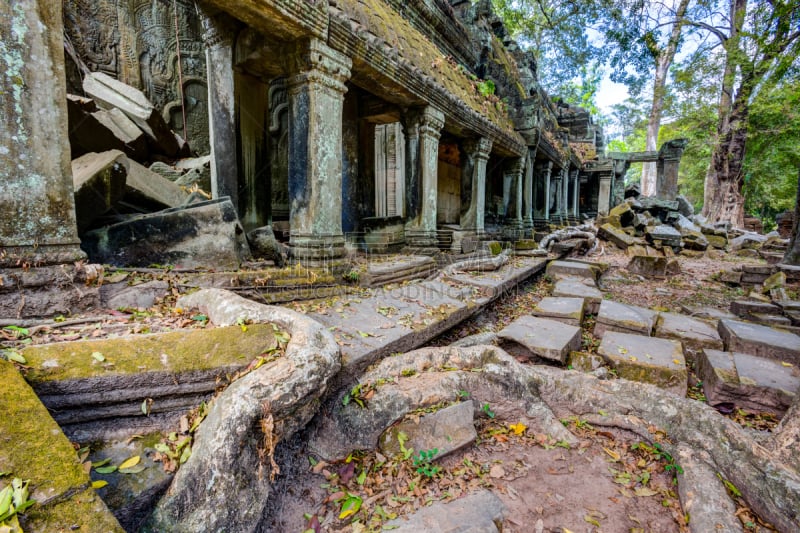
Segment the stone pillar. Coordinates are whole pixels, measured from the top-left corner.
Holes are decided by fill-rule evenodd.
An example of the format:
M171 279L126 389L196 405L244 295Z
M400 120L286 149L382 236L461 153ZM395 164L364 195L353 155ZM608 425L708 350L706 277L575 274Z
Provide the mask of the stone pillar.
M235 115L235 87L233 70L235 29L232 21L224 14L212 16L201 16L204 29L203 41L206 47L206 59L208 86L209 131L212 165L211 163L211 191L213 198L229 196L237 211L239 207L238 186L237 137Z
M511 160L508 171L512 178L513 203L514 209L513 216L509 222L510 228L514 231L514 235L517 236L522 232L523 226L522 210L523 208L523 175L527 158L523 156Z
M563 197L563 193L562 189L563 185L563 170L560 170L556 175L552 177L553 183L553 190L555 198L555 203L553 217L557 221L558 225L562 223L563 205L562 207Z
M0 94L0 184L0 267L74 262L84 257L77 234L73 185L68 140L63 38L62 3L57 1L27 0L14 0L0 3Z
M567 166L563 167L561 172L562 176L561 180L562 184L562 193L563 197L561 215L562 213L562 223L568 223L569 209L569 170Z
M688 143L687 139L677 139L663 143L659 151L659 156L657 164L656 194L659 199L670 200L675 200L677 193L678 172L681 157Z
M444 123L444 113L428 105L415 117L411 118L411 124L415 123L418 130L418 150L417 157L418 161L417 172L411 185L418 195L419 202L418 214L408 222L407 228L413 235L413 245L420 246L436 246L437 199L438 193L438 150L439 140Z
M611 191L613 172L611 173L599 176L598 205L598 215L604 216L608 215L610 209Z
M524 172L523 191L523 226L524 236L528 237L532 236L533 224L533 175L534 153L536 152L531 151L528 156L526 163Z
M484 232L486 167L490 155L492 144L491 139L482 138L478 139L470 139L462 143L466 158L465 169L471 172L471 198L470 205L467 211L461 218L460 223L462 230L469 231L475 231L478 235Z
M347 90L345 82L350 76L351 60L318 39L296 42L288 57L290 74L287 83L289 97L289 159L290 239L291 256L301 260L315 260L340 257L344 254L344 237L342 231L342 120L344 96Z
M544 190L545 204L544 213L544 217L549 223L550 219L551 191L552 165L553 167L552 161L548 161L544 167L544 183L545 187Z
M579 204L579 190L580 186L579 175L579 170L575 169L572 173L573 192L572 207L572 215L576 220L580 221Z

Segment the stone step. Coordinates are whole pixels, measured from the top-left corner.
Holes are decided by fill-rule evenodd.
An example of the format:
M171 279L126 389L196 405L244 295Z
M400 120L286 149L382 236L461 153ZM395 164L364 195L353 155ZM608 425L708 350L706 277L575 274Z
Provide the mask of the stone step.
M70 438L79 442L87 442L102 438L123 437L138 433L163 429L176 422L181 415L211 397L219 385L259 356L278 346L274 329L270 324L252 324L244 331L238 326L201 330L185 330L166 333L30 346L21 352L31 367L25 377ZM142 410L142 402L151 400L148 417Z
M610 331L604 335L597 352L615 369L619 377L630 380L649 383L665 389L681 397L686 396L688 375L681 345L678 341Z
M800 369L793 365L787 367L775 360L738 352L727 352L711 349L705 349L700 353L697 363L698 377L702 380L704 392L711 406L729 401L738 407L753 410L757 412L767 411L781 417L793 402L800 387Z
M684 350L684 355L691 360L704 348L715 349L723 349L723 342L714 324L707 321L676 313L661 312L656 323L654 335L660 338L677 340L681 342Z
M584 299L585 305L585 312L591 314L596 314L603 299L603 293L591 282L587 283L579 278L565 278L557 281L552 292L552 296L557 297L572 297Z
M598 268L586 263L557 260L549 263L546 269L546 275L555 280L561 279L566 277L587 279L595 282L600 272Z
M583 298L570 298L546 297L537 303L532 312L533 316L559 321L572 326L580 326L583 320L585 304Z
M610 300L603 300L600 306L594 330L594 336L601 337L608 331L613 331L651 336L652 332L658 317L658 312L641 307L624 304Z
M727 351L748 353L756 356L785 361L800 366L800 335L757 324L728 319L721 319L718 324L718 330Z
M581 332L579 327L568 325L558 321L530 316L522 316L497 333L502 345L514 355L536 356L566 364L570 352L580 350Z
M0 457L0 471L10 474L0 480L0 487L6 486L12 477L30 481L30 497L38 502L26 511L23 525L25 532L48 533L57 531L122 532L120 525L91 486L91 480L80 462L76 452L30 386L25 381L13 364L0 359L0 380L3 384L3 394L0 398L0 404L3 414L0 418L0 430L4 443Z

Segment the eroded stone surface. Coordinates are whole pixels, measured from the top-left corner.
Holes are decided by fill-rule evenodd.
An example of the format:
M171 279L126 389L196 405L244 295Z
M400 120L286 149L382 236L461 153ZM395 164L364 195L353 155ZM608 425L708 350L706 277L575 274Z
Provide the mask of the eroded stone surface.
M386 526L394 531L401 533L437 532L442 533L497 533L502 531L502 525L506 511L505 507L498 497L488 490L483 490L447 503L437 503L429 507L425 507L408 517L399 518L387 522Z
M557 281L552 291L552 295L558 297L569 297L582 298L585 303L585 309L587 313L596 314L599 309L603 297L603 293L593 285L589 285L576 278L567 278Z
M401 431L409 438L404 445L407 449L413 448L417 457L421 451L437 450L435 458L441 457L467 446L475 441L477 434L473 423L474 407L471 401L458 403L435 412L426 414L417 421L405 421L389 428L379 439L379 447L385 453L391 456L401 453L399 437Z
M708 349L703 350L698 360L698 377L703 381L704 391L711 405L732 401L738 407L759 411L767 411L782 416L792 403L800 386L800 373L794 366L784 367L780 362L739 352L726 352Z
M625 333L636 333L649 336L652 332L658 316L658 312L641 307L628 305L610 300L605 300L601 303L594 330L595 336L602 337L606 331L617 331Z
M676 313L660 312L655 328L655 336L663 338L673 339L681 341L685 352L699 352L702 348L719 349L723 348L722 340L715 326L706 321Z
M579 278L583 278L595 281L597 278L597 269L590 265L585 263L566 261L551 261L548 265L546 271L547 275L554 279L560 279L566 277Z
M513 322L497 334L501 341L509 341L519 345L532 354L543 358L565 363L570 352L580 349L580 328L572 326L553 320L528 316L523 316Z
M534 316L556 320L574 326L580 326L583 319L584 309L584 300L581 298L573 298L545 297L537 303L532 312Z
M117 202L122 198L125 193L126 181L130 162L120 150L112 150L107 152L86 154L72 162L73 183L75 191L74 195L78 229L82 232L97 218L105 213Z
M609 331L604 336L598 351L616 370L620 378L648 383L661 387L679 396L686 396L688 375L680 342L631 334Z
M768 358L787 361L796 365L800 365L800 336L792 333L761 325L722 318L718 325L718 330L727 350L741 352Z

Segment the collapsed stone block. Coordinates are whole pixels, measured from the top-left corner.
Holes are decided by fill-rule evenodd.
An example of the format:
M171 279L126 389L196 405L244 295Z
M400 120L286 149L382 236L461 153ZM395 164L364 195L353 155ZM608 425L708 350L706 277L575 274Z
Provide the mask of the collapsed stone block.
M284 267L285 261L283 246L279 243L275 237L271 226L265 226L263 227L254 229L247 233L247 240L250 246L251 251L254 257L272 260L277 267Z
M549 263L546 268L546 274L553 279L560 279L565 277L580 278L586 279L595 282L599 273L597 268L589 264L578 262L556 260Z
M704 348L715 349L723 349L723 342L716 328L707 321L676 313L661 312L656 323L654 335L658 337L677 340L682 343L685 354L693 355Z
M154 211L182 206L188 196L179 186L148 169L135 161L128 160L128 173L126 183L124 201L129 204L133 204L144 211Z
M115 108L108 110L99 110L93 100L73 95L67 95L67 102L70 145L73 159L90 152L102 152L110 150L120 150L130 157L137 160L146 160L149 154L146 137L143 131L121 111Z
M624 304L610 300L605 300L601 303L594 330L594 336L601 337L608 331L616 331L626 333L637 333L643 335L650 336L658 316L658 312L641 307Z
M89 73L84 79L83 90L89 95L102 107L108 109L117 108L130 118L147 136L153 150L171 157L177 155L180 149L178 141L175 135L169 128L161 115L141 91L100 72Z
M566 364L567 358L570 352L580 349L581 331L579 327L572 326L553 320L528 316L522 316L498 333L498 337L505 344L511 353L517 352L529 356L533 355Z
M586 313L592 314L596 314L603 299L603 293L591 282L582 280L578 278L564 278L557 281L552 292L552 296L559 297L572 297L584 299Z
M401 453L399 435L402 431L407 437L406 448L413 448L416 452L437 449L434 458L439 458L474 443L477 436L473 421L474 413L474 407L472 401L465 401L422 416L418 421L404 421L387 429L381 436L378 443L381 450L390 457Z
M793 401L800 386L800 372L794 366L785 367L780 362L739 352L726 352L710 349L701 351L697 365L698 377L702 380L704 392L710 405L729 402L740 408L748 409L760 412L767 411L782 417Z
M676 259L663 256L643 255L634 255L631 259L626 268L631 272L648 278L659 279L664 279L668 276L674 275L680 273L680 265Z
M800 365L800 336L793 333L772 328L767 326L727 319L721 319L718 324L718 330L727 350L748 353L756 356L785 361L795 365Z
M537 303L532 312L533 316L559 321L572 326L580 326L583 320L585 302L582 298L572 298L546 297Z
M603 337L598 353L605 358L621 378L653 384L682 397L686 395L688 375L681 344L677 341L610 331Z
M124 195L129 165L128 159L121 151L114 150L106 152L86 154L77 159L72 161L72 167L76 215L79 232L85 231L91 223L111 209Z
M237 269L241 261L249 257L249 249L235 209L228 197L134 217L124 221L86 233L81 246L94 261L116 265L146 267L152 264L173 265L185 268L210 267L218 269L228 268Z
M599 236L604 239L611 242L621 249L624 250L630 246L634 245L638 242L636 238L629 235L620 229L615 228L612 224L608 223L600 226L598 233Z

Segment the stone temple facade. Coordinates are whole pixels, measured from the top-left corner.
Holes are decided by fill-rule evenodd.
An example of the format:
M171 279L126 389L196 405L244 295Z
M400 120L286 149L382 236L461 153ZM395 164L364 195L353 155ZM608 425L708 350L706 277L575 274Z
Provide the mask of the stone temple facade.
M0 182L2 267L67 263L83 256L75 219L70 160L77 152L67 127L67 93L83 96L82 79L97 71L142 91L174 132L187 141L195 155L211 154L210 194L215 198L229 197L245 231L269 225L287 239L291 256L300 261L342 257L347 242L363 247L456 248L465 236L517 239L531 236L536 227L571 224L607 211L621 195L619 165L604 157L604 135L586 111L553 100L539 87L536 61L511 39L487 0L209 0L164 2L156 0L13 0L0 7L0 23L6 39L2 51Z

